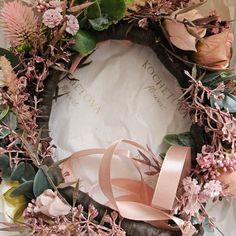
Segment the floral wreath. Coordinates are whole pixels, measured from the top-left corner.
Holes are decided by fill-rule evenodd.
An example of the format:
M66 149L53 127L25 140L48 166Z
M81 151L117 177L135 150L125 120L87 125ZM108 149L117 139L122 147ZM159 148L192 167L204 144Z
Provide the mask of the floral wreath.
M163 235L202 235L206 227L217 228L213 219L207 213L205 206L209 200L219 200L225 197L235 196L235 190L231 182L236 166L235 150L236 146L236 92L235 87L236 75L229 68L233 38L230 22L224 21L213 11L206 16L201 15L198 10L199 6L204 5L206 1L176 0L57 0L38 0L34 2L15 0L2 4L0 15L0 22L10 44L8 49L0 48L0 89L1 99L0 128L0 165L2 182L9 186L3 195L4 201L14 209L10 223L5 221L4 231L18 231L23 234L42 235ZM154 155L150 149L130 140L119 140L106 149L93 149L81 151L61 161L53 161L53 147L50 142L48 124L53 99L58 97L57 84L61 79L73 79L73 71L84 65L85 59L96 49L96 43L109 39L128 40L151 47L165 66L176 78L183 89L183 95L180 100L180 104L192 121L191 129L187 133L168 135L164 139L171 147L165 155ZM98 203L79 189L79 182L73 176L71 160L94 154L102 154L102 160L99 173L99 185L109 201L109 207ZM141 181L111 179L110 164L113 155L119 155L123 158L130 158L140 173ZM157 187L153 189L142 180L144 175L158 175ZM112 186L116 186L129 191L128 195L119 198L113 197ZM137 155L119 147L124 142L139 151ZM148 172L141 173L139 165L147 166ZM171 177L174 183L167 186L166 179Z

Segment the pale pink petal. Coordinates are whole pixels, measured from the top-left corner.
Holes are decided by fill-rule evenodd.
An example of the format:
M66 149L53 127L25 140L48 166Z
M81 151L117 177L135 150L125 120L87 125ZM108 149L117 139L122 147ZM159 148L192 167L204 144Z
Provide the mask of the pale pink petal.
M62 200L58 197L56 197L53 202L49 205L48 211L49 215L56 217L59 216L66 215L70 212L71 208L70 206L62 202Z

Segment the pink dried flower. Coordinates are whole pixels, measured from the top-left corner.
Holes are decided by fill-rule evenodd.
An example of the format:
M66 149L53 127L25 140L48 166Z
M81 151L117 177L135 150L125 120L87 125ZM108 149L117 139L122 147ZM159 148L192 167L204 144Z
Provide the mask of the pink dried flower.
M67 15L66 18L67 16L66 28L66 32L67 32L72 35L75 35L79 29L79 24L77 18L73 15Z
M212 198L218 197L221 193L223 189L222 190L222 185L220 181L216 180L212 180L210 181L204 185L204 187L203 194L204 194L209 197Z
M62 12L62 5L60 0L53 0L49 2L50 7L59 11L60 12Z
M215 150L214 146L204 145L202 148L202 153L197 154L197 156L196 160L200 168L199 173L203 173L205 179L215 179L221 175L221 171L223 170L224 172L231 171L235 171L236 169L236 158L235 154L226 154L221 150Z
M2 27L5 32L7 37L11 43L15 46L17 46L23 43L29 42L33 41L35 36L39 33L38 30L37 23L38 25L38 17L36 17L31 7L25 5L20 1L14 1L12 2L5 2L2 8L0 15L0 21L2 25Z
M47 27L52 28L53 28L59 25L61 22L63 18L63 17L58 9L49 9L48 11L47 9L43 15L43 22Z
M188 196L197 195L199 193L200 189L200 185L198 185L198 181L195 179L190 178L192 177L187 177L183 179L183 187L185 191L185 195Z

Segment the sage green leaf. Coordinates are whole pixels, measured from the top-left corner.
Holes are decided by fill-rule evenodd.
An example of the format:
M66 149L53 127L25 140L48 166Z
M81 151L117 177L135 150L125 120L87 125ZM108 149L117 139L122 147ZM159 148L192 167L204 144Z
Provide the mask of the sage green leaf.
M20 181L22 176L24 175L25 169L25 163L23 162L19 163L13 170L11 176L11 180L15 180Z
M2 178L5 180L9 180L12 172L12 169L9 167L8 167L2 170Z
M216 72L206 74L202 80L201 80L203 84L208 84L213 82L218 78L220 77L220 74L223 73L218 71Z
M20 185L13 190L10 195L12 197L16 197L21 195L25 195L26 196L30 194L33 195L33 182L35 181L31 180L26 182L25 182Z
M5 169L9 167L9 156L8 156L4 154L0 156L0 169L4 170Z
M26 181L33 180L36 174L36 172L32 165L28 163L22 162L20 162L14 169L11 175L11 180L16 180L20 182L21 183Z
M230 94L226 95L223 101L223 105L224 109L229 111L231 113L235 113L236 111L236 96L232 95L233 94Z
M101 0L101 4L100 4L102 12L105 15L107 15L110 21L118 21L124 17L126 9L126 4L124 0Z
M109 28L109 27L112 23L109 21L107 20L109 19L102 17L98 17L100 18L92 19L93 20L89 19L89 22L94 30L98 31L102 31Z
M223 100L219 100L215 99L212 95L210 98L210 103L211 107L216 108L217 105L221 110L224 106L224 104Z
M10 107L8 105L1 111L0 116L0 121L7 115L10 109Z
M85 56L89 54L95 49L96 45L96 41L93 36L86 32L85 31L79 30L75 36L74 35L75 43L72 47L72 49L78 52L82 55Z
M10 112L2 119L2 123L6 125L13 130L15 130L17 127L17 119L16 115L12 112ZM7 137L10 133L10 131L8 129L4 128L3 127L0 131L0 139L3 139Z
M194 145L193 139L192 138L190 132L185 132L187 133L177 134L173 134L167 135L164 137L164 141L169 144L171 145L184 146L193 147Z
M93 0L92 2L94 3L90 6L88 8L86 12L86 15L88 19L92 19L99 18L101 15L101 10L100 6L98 2L98 0Z
M48 180L42 169L43 168L39 168L35 176L33 187L33 192L35 196L36 197L37 197L43 193L46 189L53 189L49 182L48 181ZM42 167L46 169L46 166L44 166Z

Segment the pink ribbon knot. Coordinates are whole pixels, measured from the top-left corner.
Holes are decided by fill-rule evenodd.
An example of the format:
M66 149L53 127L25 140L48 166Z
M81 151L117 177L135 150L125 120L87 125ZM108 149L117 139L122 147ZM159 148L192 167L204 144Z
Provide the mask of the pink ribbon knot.
M122 139L115 142L106 149L89 149L80 151L73 154L64 161L62 168L63 173L69 173L65 179L66 182L75 181L76 179L72 166L72 160L91 155L98 154L103 154L99 170L98 183L103 193L107 198L109 202L109 206L120 213L121 216L128 219L148 222L159 227L175 230L179 228L184 236L191 236L197 231L191 224L171 214L176 197L177 191L180 181L190 173L191 167L191 150L189 147L171 146L165 156L155 189L153 189L148 185L144 181L140 170L133 159L132 153L130 150L120 149L117 147L122 143L127 144L136 149L147 157L151 159L153 155L151 152L141 145L131 140ZM140 174L141 180L121 179L111 179L111 163L114 155L118 155L122 158L130 158ZM114 196L112 186L118 187L129 193L118 197ZM170 219L174 221L178 227L172 227L166 222Z

